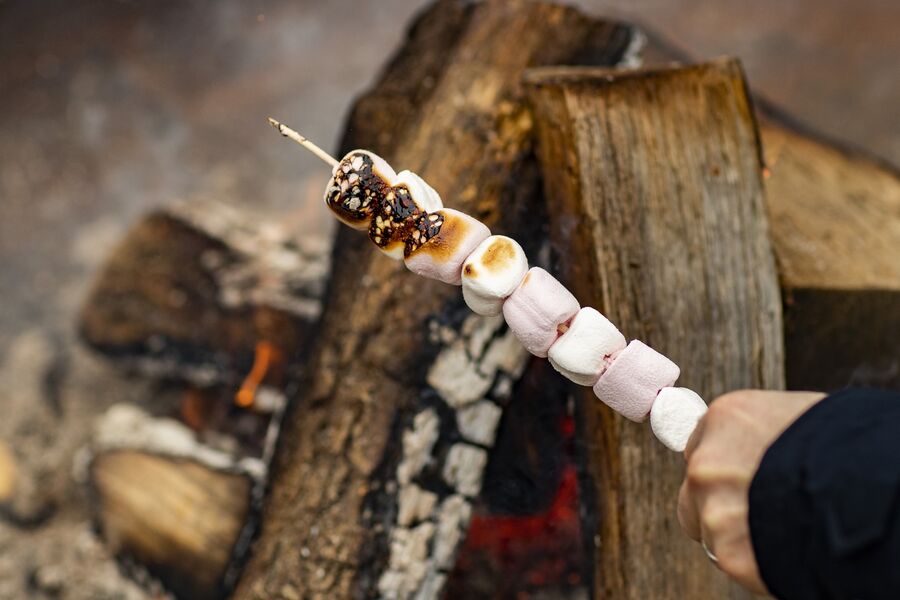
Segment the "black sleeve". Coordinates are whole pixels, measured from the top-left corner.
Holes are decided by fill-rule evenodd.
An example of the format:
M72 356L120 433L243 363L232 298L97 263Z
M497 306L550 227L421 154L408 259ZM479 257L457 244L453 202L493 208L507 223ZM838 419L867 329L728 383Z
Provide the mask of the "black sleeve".
M837 392L818 403L791 425L766 452L749 490L749 515L751 538L762 578L771 592L781 600L829 599L900 600L900 393L859 389Z

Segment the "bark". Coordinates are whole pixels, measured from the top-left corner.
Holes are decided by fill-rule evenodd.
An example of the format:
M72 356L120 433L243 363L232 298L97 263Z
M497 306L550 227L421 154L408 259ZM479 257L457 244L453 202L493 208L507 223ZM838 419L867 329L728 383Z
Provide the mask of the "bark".
M79 326L82 339L102 354L152 375L185 380L199 385L236 384L250 369L256 344L264 340L292 359L303 354L311 324L320 313L320 299L328 269L327 240L311 238L296 239L273 223L223 203L197 202L173 206L148 215L129 231L104 266L81 312Z
M626 72L593 69L542 69L528 74L553 237L562 275L582 303L600 309L630 338L640 338L672 358L683 369L679 383L709 398L732 389L748 387L779 388L784 384L780 298L767 225L761 175L762 161L755 120L740 65L732 59L695 66ZM648 427L636 425L612 413L585 387L580 395L580 430L592 498L583 509L593 522L586 527L596 558L594 598L732 598L744 595L708 562L700 547L683 536L675 516L675 500L683 472L683 457L668 451L654 439Z
M357 233L342 228L336 239L333 270L314 351L305 374L304 392L286 421L260 537L235 595L240 598L438 597L462 536L503 407L528 358L500 320L469 316L457 288L415 278L400 264L380 255ZM559 63L618 64L630 55L635 38L630 28L592 20L569 8L520 2L439 2L421 17L374 89L355 106L341 150L364 146L384 156L398 169L413 169L442 194L445 204L477 216L498 233L514 234L535 256L542 238L538 180L531 153L531 118L523 100L520 76L527 67Z
M787 382L789 389L835 390L850 385L900 387L900 199L900 173L889 165L828 143L794 125L772 109L764 109L761 133L770 175L766 181L772 236L784 297Z

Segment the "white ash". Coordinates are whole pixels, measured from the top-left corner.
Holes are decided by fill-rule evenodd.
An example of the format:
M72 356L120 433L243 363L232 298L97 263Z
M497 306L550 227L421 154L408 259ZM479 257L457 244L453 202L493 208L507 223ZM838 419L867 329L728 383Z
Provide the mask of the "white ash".
M463 323L461 335L438 354L427 374L426 381L452 408L457 409L483 398L491 388L498 373L504 373L515 379L519 378L527 365L529 354L511 331L507 329L502 335L496 335L503 323L502 318L473 315Z
M440 596L471 516L471 498L479 493L488 457L487 449L494 445L502 408L485 397L490 392L496 400L504 400L511 394L513 382L521 376L527 364L529 355L509 329L504 331L502 317L472 315L464 321L458 332L435 322L429 323L429 339L445 344L427 373L427 382L456 414L456 427L462 437L470 443L455 443L447 452L440 472L444 481L454 488L455 493L438 503L439 495L412 482L425 467L436 460L434 452L440 433L440 422L436 409L428 408L417 414L402 436L402 456L396 472L399 487L397 521L391 533L389 567L380 577L378 587L381 597L400 600L434 600ZM421 538L412 539L414 529L407 528L417 522L431 525L434 529L421 530L420 536L429 531L430 547L417 545Z
M381 598L388 600L398 600L409 596L408 585L407 587L405 573L388 569L383 572L378 582L378 588ZM399 595L403 592L403 596Z
M397 527L391 533L391 553L389 567L394 570L407 570L411 567L423 563L428 557L428 549L435 531L435 525L429 521L412 528Z
M478 371L492 379L498 370L507 373L517 380L521 377L528 363L529 353L509 329L505 334L493 340L489 346L478 364Z
M431 600L439 597L446 582L447 576L433 569L429 569L426 574L425 578L420 587L418 594L417 593L414 600Z
M476 360L480 359L484 351L491 339L504 323L503 315L491 316L486 317L472 314L468 317L463 324L461 332L464 337L468 337L468 351L471 357Z
M492 446L495 440L499 421L502 415L502 409L491 401L481 400L458 410L456 414L458 428L464 439L485 446Z
M435 530L434 523L426 522L412 529L397 527L391 532L389 569L382 574L378 586L383 598L394 600L405 600L411 597L421 585L431 567L431 563L428 559L428 549Z
M235 308L264 305L279 309L305 319L315 319L321 311L321 296L324 290L324 283L330 268L330 243L326 237L313 235L297 236L280 223L272 221L260 222L257 214L252 217L245 211L221 202L197 199L171 206L168 211L211 237L221 240L238 255L238 261L225 265L220 257L206 253L202 261L219 284L221 302L226 306Z
M645 34L640 30L636 28L631 28L631 39L617 66L618 68L627 69L636 69L643 65L643 58L641 54L646 44L647 39Z
M467 528L471 517L471 503L459 495L453 495L442 501L437 514L437 527L433 547L432 557L437 570L449 570L453 568L457 551Z
M435 344L449 345L458 338L458 333L450 327L435 320L430 320L428 323L428 339L430 343Z
M181 423L170 418L155 418L133 405L121 403L111 406L98 422L95 431L92 447L93 454L108 450L128 449L144 451L162 456L178 458L187 458L214 469L245 474L256 480L262 480L266 474L266 465L259 459L250 457L238 458L228 453L204 445L198 441L193 431Z
M487 462L487 454L485 450L468 444L458 443L451 447L446 458L442 474L445 481L464 496L473 497L477 495L481 487L483 472Z
M423 489L417 485L413 484L409 484L401 489L398 496L398 509L397 524L402 527L408 526L416 522L425 520L430 517L437 503L438 498L437 494Z
M403 450L403 458L397 469L397 480L401 486L407 485L432 459L432 450L438 438L440 426L439 418L435 410L429 408L417 414L414 419L412 428L404 431L402 440Z
M494 397L498 399L508 399L511 395L514 381L509 375L501 374L498 378L491 392Z
M149 378L162 379L173 376L190 382L198 387L205 387L220 383L224 380L224 374L221 366L213 363L191 365L172 357L166 356L155 355L151 356L124 356L116 358L117 364L127 370L134 370Z
M287 398L283 392L277 388L267 385L260 385L256 391L253 401L252 410L265 414L270 414L278 412L284 409L287 403Z
M457 341L447 348L440 352L427 374L426 380L441 396L451 406L457 409L482 397L491 388L492 378L485 374L481 373L466 351L466 347L462 341Z

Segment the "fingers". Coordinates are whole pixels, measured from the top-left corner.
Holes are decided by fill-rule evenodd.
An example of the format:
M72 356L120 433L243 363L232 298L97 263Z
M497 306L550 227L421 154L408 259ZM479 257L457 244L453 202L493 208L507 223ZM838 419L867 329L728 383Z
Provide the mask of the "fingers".
M799 413L819 398L815 395L798 396L751 391L740 391L723 395L713 401L691 435L685 447L686 475L678 493L677 518L686 535L695 541L704 542L717 567L746 588L756 593L765 592L750 540L748 513L748 489L762 456L773 440Z
M687 536L699 542L701 535L697 505L690 488L688 479L686 476L679 490L677 505L677 516L680 524ZM705 418L700 420L688 441L684 451L685 462L689 463L692 456L701 441L705 424Z
M705 427L706 421L705 415L698 423L690 437L685 447L684 454L685 461L689 462L693 454L701 441Z
M689 489L687 479L682 484L679 491L677 505L677 517L682 528L687 536L696 541L700 541L701 530L700 529L699 514L697 509L697 505L692 496Z

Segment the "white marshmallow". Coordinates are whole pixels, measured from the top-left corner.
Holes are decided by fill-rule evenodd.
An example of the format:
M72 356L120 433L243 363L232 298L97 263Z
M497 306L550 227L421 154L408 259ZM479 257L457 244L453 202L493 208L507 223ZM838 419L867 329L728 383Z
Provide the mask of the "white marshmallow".
M464 298L469 307L477 314L487 316L495 316L501 313L504 299L513 293L520 283L528 270L527 258L521 246L513 239L500 235L492 235L479 244L464 262L462 270L462 285Z
M610 357L626 347L627 341L620 331L603 315L591 307L582 307L572 320L567 330L551 346L548 353L549 362L559 372L577 384L587 386L593 386L606 368Z
M404 170L396 175L393 184L395 186L404 186L408 189L413 200L420 209L426 212L434 212L444 208L439 194L432 188L420 177L416 174L408 170Z
M681 387L665 387L658 394L652 406L650 414L650 422L652 431L663 444L670 449L677 452L683 452L687 443L697 424L707 410L707 406L701 397L690 389Z

